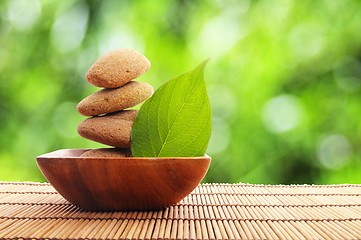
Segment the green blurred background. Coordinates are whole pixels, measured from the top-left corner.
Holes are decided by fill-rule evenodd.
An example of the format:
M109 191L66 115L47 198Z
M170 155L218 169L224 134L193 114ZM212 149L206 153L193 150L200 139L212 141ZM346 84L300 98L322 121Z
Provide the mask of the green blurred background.
M0 180L17 181L45 181L35 163L35 156L62 148L80 148L105 146L78 137L76 130L77 124L85 118L76 112L76 103L97 89L86 82L84 76L86 71L97 58L110 50L125 47L133 48L143 53L152 63L151 69L138 80L151 83L156 89L167 80L193 68L206 58L212 58L206 69L206 81L213 111L213 132L207 153L214 158L205 181L210 182L291 183L361 183L361 1L356 0L282 1L267 0L259 1L188 0L170 1L133 1L1 0L0 8Z

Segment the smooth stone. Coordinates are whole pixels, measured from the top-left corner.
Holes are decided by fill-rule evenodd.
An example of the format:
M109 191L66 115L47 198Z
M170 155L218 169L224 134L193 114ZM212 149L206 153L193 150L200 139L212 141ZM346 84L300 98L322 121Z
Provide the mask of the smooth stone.
M98 149L92 149L87 151L80 155L80 157L91 157L108 158L127 157L132 157L131 150L128 148L100 148Z
M142 82L132 81L119 88L113 89L103 89L92 94L85 98L77 105L77 109L79 113L85 116L97 116L103 114L115 112L128 108L132 107L146 100L152 95L154 91L153 87L150 84Z
M92 117L85 120L80 123L77 128L79 135L90 140L119 148L130 148L130 144L131 130L138 111L136 110L124 110L116 113L108 114L102 116Z
M134 50L130 49L119 49L107 53L107 54L97 60L89 69L86 74L86 78L88 82L96 86L106 88L115 88L120 87L124 85L130 81L140 76L146 72L150 68L151 64L149 60L144 56L140 53Z

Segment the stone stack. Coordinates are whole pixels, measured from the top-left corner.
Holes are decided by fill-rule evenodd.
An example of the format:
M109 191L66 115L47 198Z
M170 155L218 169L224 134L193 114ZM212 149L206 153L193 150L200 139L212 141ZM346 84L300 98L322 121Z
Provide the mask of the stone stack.
M130 155L129 146L130 148L130 136L133 123L137 114L137 110L125 110L143 102L153 94L154 90L152 86L143 82L133 81L138 77L147 71L151 65L148 59L138 52L130 49L119 49L108 53L95 62L86 73L86 78L89 83L102 88L104 88L90 95L77 104L77 109L80 114L90 117L79 124L77 129L79 134L84 138L118 148L121 148L124 155ZM96 150L95 154L103 155L103 150ZM114 149L110 151L118 151Z

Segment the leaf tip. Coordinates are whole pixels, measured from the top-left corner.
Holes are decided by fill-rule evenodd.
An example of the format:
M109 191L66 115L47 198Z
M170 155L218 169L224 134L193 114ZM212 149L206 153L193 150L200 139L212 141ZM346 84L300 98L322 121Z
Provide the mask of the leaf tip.
M198 67L204 69L206 65L210 60L210 58L208 58L204 60Z

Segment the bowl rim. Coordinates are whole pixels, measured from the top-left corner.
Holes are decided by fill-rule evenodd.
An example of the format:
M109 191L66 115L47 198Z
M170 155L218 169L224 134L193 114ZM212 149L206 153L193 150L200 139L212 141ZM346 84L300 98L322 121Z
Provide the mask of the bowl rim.
M69 156L61 156L56 154L59 153L67 151L86 151L96 149L98 148L74 148L72 149L60 149L43 154L36 157L37 160L42 159L75 159L73 160L80 159L90 159L105 160L109 159L128 160L130 159L135 160L164 160L168 159L183 160L188 160L193 159L191 160L204 159L211 160L211 158L209 155L205 154L203 156L175 157L91 157Z

